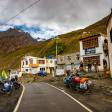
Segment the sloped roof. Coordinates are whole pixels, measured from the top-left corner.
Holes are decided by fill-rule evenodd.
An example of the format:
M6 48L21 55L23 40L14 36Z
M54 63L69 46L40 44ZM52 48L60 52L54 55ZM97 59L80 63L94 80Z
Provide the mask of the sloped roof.
M100 34L96 34L94 35L89 36L81 38L80 37L80 41L87 38L98 37L102 35Z
M112 17L112 9L111 7L111 12L108 19L106 26L108 26L110 18Z

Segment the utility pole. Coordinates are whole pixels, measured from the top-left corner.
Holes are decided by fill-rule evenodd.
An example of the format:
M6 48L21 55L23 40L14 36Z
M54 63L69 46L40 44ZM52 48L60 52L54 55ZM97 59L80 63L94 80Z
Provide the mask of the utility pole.
M57 38L56 40L56 60L57 58L58 53L58 49Z
M58 36L55 38L55 53L56 57L55 55L56 59L55 70L55 76L56 74L57 65L58 53L58 44L57 40L59 39Z

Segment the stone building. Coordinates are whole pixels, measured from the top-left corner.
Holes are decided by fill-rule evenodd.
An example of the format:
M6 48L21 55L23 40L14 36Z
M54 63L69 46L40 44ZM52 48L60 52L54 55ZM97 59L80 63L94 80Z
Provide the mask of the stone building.
M77 53L73 53L64 55L59 55L57 61L57 67L61 69L70 70L74 68L75 66L75 68L79 68L80 59L80 55L78 51Z

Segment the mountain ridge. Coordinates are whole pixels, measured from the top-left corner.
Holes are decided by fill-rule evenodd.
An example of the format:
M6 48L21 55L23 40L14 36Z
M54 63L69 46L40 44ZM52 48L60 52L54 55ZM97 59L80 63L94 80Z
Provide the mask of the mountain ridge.
M32 38L29 34L21 31L19 31L15 29L9 28L11 29L9 29L6 31L0 32L0 52L4 53L5 50L5 54L7 51L8 53L16 50L20 48L22 48L28 46L37 42L36 40Z
M18 68L20 66L20 62L21 58L25 55L31 55L41 57L47 56L46 57L50 55L54 55L55 57L55 53L56 39L54 38L52 39L50 39L43 42L39 42L41 43L25 46L16 50L14 50L10 52L5 53L1 53L0 58L0 69L4 69L3 68L7 69L14 68ZM69 33L63 34L58 36L59 39L57 40L58 42L57 41L58 47L58 55L65 54L73 53L75 52L79 52L79 40L80 38L89 36L97 34L102 33L106 35L106 26L108 19L109 16L106 16L106 17L95 23L91 25L86 27L86 28L75 31L73 31ZM86 33L86 34L82 32L89 32L91 33Z

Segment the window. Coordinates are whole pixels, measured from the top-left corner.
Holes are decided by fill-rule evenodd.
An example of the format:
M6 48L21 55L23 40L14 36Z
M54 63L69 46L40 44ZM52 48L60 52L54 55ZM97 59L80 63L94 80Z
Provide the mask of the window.
M26 61L26 65L28 65L28 61Z
M95 38L89 38L82 41L83 43L83 49L93 48L98 47L98 37L93 37Z
M39 64L45 64L45 60L39 60Z
M92 64L96 64L100 65L100 56L93 56L91 57L85 57L83 58L84 62L85 65Z
M85 49L85 54L95 54L96 53L96 49L95 48L91 48L89 49Z
M103 50L105 54L105 56L108 56L108 42L106 38L104 41L103 48Z
M28 72L28 69L26 69L26 72Z
M63 62L63 59L61 57L60 61Z
M70 61L71 60L71 56L67 56L67 60Z
M23 67L24 65L24 60L23 62Z
M79 60L80 59L80 55L78 53L76 56L76 60Z
M57 60L55 60L55 64L57 64Z
M110 40L112 44L112 30L111 28L110 35Z
M45 71L45 68L40 68L40 71Z
M33 59L29 59L31 65L32 63L33 65Z
M52 59L51 61L50 59L50 63L53 63Z

